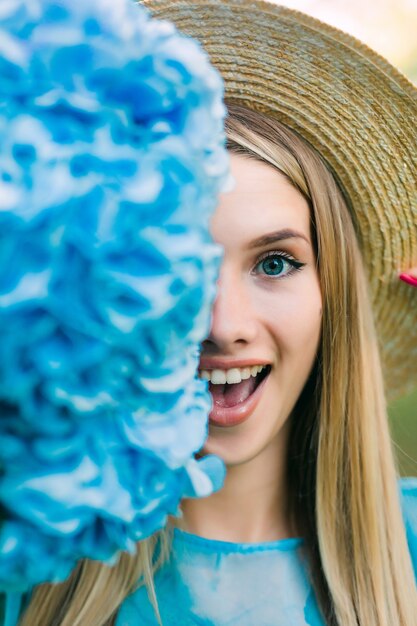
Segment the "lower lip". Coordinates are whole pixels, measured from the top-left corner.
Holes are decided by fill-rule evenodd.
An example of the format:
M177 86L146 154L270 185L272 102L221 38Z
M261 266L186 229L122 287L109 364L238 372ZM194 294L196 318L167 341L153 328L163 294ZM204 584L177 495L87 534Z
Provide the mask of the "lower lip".
M221 407L214 405L211 412L210 411L209 420L211 425L223 427L230 427L238 425L246 421L254 411L261 397L264 388L268 380L270 373L265 379L261 382L252 394L243 402L231 407Z

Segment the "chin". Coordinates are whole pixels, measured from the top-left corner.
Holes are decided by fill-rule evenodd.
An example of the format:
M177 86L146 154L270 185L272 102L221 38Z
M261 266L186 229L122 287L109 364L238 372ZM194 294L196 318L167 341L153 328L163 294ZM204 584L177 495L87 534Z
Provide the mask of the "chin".
M260 428L260 425L254 422L245 424L240 427L227 428L227 429L210 425L208 438L203 449L203 454L213 454L218 456L223 460L227 467L232 467L245 464L257 458L261 459L269 449L281 448L282 443L286 443L289 420L283 419L280 423L272 425L268 428Z

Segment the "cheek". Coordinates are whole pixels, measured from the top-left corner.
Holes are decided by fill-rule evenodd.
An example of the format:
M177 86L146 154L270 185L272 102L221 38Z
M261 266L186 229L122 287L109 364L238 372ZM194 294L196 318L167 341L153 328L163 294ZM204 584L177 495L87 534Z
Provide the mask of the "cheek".
M279 353L290 355L309 361L315 356L320 338L322 315L322 301L318 281L299 281L298 289L293 289L293 285L274 294L269 293L262 304L262 314L259 310L270 335L274 338Z

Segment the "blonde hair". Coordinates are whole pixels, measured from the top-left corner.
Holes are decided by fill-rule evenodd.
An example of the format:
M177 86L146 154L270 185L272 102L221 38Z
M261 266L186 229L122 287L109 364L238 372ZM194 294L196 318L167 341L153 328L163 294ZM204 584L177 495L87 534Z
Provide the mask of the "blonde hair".
M323 301L323 320L321 344L313 370L291 416L291 432L287 464L291 518L305 538L306 562L321 612L327 626L416 626L417 600L413 571L400 508L395 461L389 432L380 363L366 279L352 217L335 179L318 154L299 137L277 121L245 108L230 104L227 133L230 150L267 163L279 170L309 201ZM159 565L170 551L166 534L162 534L140 543L135 558L124 555L113 569L85 560L68 581L60 585L43 585L35 593L20 626L110 626L120 602L141 583L147 584L149 596L157 610L153 581L155 543L159 539L165 543Z
M117 609L126 597L142 584L146 585L149 598L154 607L157 620L161 623L153 581L153 575L160 565L167 560L170 548L171 536L167 528L138 543L136 555L122 553L116 565L109 567L100 562L85 559L80 562L67 581L59 584L42 584L34 591L30 603L18 625L23 626L94 626L113 626L117 615ZM155 553L159 555L155 560Z

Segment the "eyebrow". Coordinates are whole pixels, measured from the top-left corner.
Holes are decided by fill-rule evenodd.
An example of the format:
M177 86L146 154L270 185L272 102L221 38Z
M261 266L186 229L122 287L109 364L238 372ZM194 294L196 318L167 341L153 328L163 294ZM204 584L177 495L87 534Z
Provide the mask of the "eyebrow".
M255 239L250 243L249 248L251 249L265 246L283 240L294 238L300 238L304 240L309 244L311 244L310 240L303 234L299 232L289 229L284 229L278 231L272 232Z

